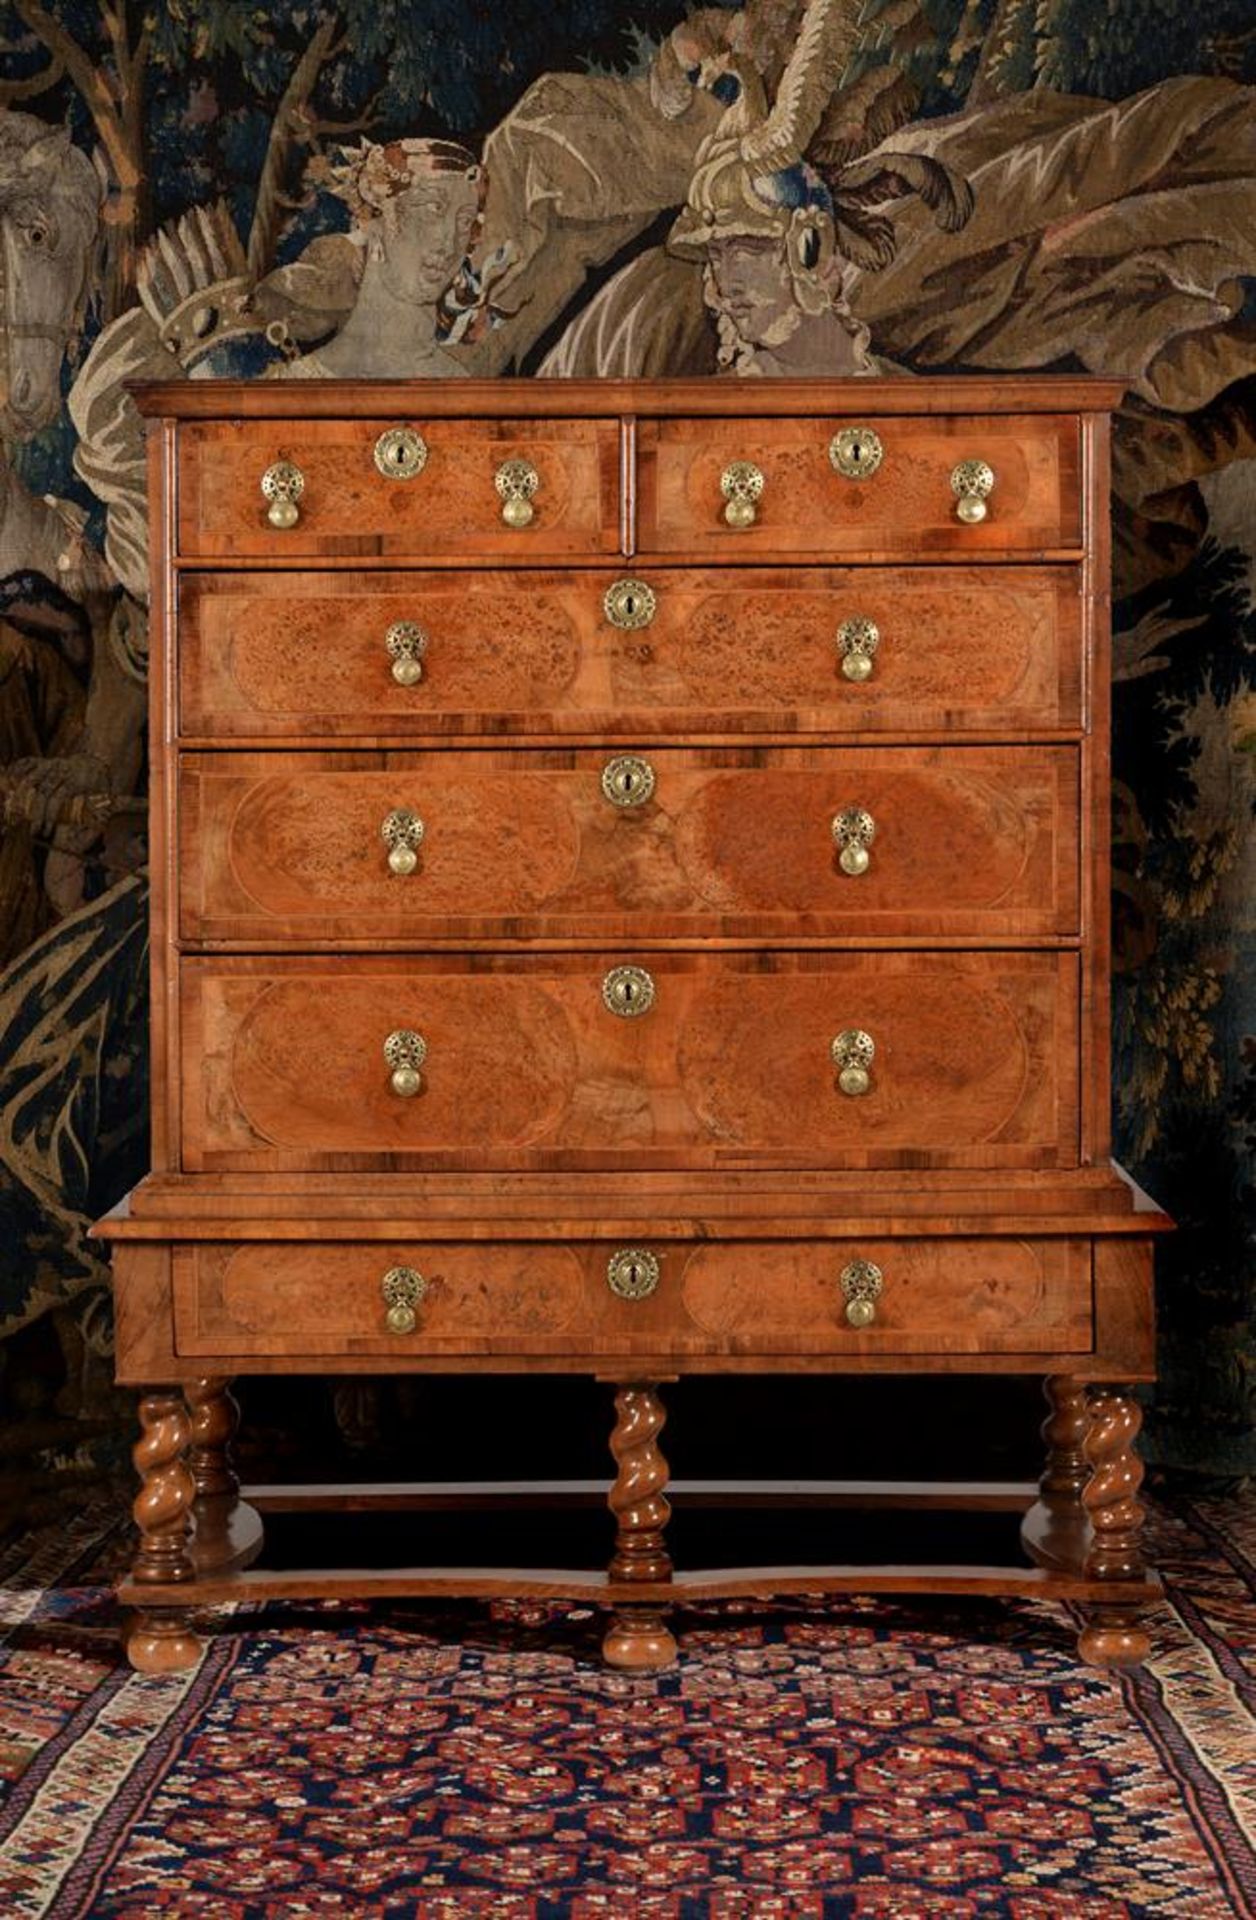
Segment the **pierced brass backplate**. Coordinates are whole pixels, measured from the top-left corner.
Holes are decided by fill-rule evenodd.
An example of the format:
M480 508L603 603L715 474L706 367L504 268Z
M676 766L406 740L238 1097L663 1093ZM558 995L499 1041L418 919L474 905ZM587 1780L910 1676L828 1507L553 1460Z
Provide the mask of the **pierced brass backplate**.
M607 1282L612 1292L624 1300L640 1300L652 1294L659 1284L660 1266L658 1258L648 1250L640 1248L625 1248L615 1252L608 1261Z
M884 451L880 438L872 429L865 427L850 427L839 430L830 441L829 456L834 469L845 477L856 480L868 479L876 472L882 463Z
M849 1324L856 1329L866 1328L874 1322L877 1301L883 1290L883 1272L875 1262L859 1258L847 1264L840 1274L840 1286L846 1303L845 1316Z
M427 1293L427 1283L420 1271L404 1266L397 1266L385 1273L381 1281L381 1291L386 1308L386 1324L390 1332L401 1335L413 1332L417 1323L417 1310Z
M636 630L649 626L654 619L657 607L656 593L648 584L636 579L626 578L615 582L606 590L603 603L605 615L609 623L622 630Z
M647 1013L653 1005L655 997L655 984L650 974L643 968L633 965L625 965L610 969L602 982L602 996L607 1009L621 1018L636 1018Z
M385 430L377 439L374 450L375 465L381 474L394 479L409 479L420 473L426 465L428 454L427 444L417 430L405 426Z

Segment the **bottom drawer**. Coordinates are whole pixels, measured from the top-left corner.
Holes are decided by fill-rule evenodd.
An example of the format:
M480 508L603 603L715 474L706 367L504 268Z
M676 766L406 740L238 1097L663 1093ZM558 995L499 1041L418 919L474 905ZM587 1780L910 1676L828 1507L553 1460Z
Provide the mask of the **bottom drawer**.
M183 1356L548 1356L778 1356L1026 1354L1088 1352L1092 1345L1091 1244L1088 1239L955 1239L644 1241L634 1250L606 1242L294 1243L207 1244L176 1248L174 1259L176 1351Z

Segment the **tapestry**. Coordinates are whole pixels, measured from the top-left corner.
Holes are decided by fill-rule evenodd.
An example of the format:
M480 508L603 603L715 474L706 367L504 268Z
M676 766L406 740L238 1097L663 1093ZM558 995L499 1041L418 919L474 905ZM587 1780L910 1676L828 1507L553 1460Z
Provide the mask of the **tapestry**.
M674 0L556 0L543 8L400 0L9 0L0 9L0 1356L2 1412L56 1464L80 1421L110 1430L108 1268L86 1225L142 1174L146 1149L144 731L148 620L142 428L125 384L138 378L704 374L718 378L1082 370L1124 383L1115 433L1115 1116L1120 1157L1182 1225L1160 1254L1161 1375L1147 1432L1155 1459L1224 1476L1252 1471L1253 1174L1256 1169L1256 958L1252 945L1256 628L1256 21L1247 0L904 0L761 0L688 8Z

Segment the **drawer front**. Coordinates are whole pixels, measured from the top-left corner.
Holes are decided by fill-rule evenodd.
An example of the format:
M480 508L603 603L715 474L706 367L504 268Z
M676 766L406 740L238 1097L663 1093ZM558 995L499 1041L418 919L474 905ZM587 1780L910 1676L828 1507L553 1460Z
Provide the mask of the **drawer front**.
M1006 1239L686 1242L651 1240L647 1234L638 1250L603 1242L459 1242L207 1244L175 1250L175 1345L181 1355L440 1357L486 1355L851 1356L1085 1352L1092 1346L1090 1242ZM869 1325L852 1325L851 1303L874 1292ZM654 1262L615 1259L641 1250Z
M189 940L364 943L441 938L633 940L707 935L762 940L1028 936L1078 931L1079 763L1076 747L854 748L670 750L618 756L604 750L339 754L189 754L181 769L181 932Z
M619 550L619 428L615 420L535 421L441 420L429 423L355 420L184 424L179 430L179 551L185 555L261 555L281 562L296 555L502 555L525 565L532 555L587 556ZM405 478L380 469L376 456L380 436L400 427L418 432L424 452L420 470ZM509 524L502 514L511 501L498 490L498 475L505 462L528 462L538 477L527 524ZM261 485L267 472L285 464L298 470L302 484L293 523L277 527Z
M1080 725L1080 580L1074 568L941 569L749 570L733 575L631 563L623 571L334 574L207 574L182 577L179 606L180 728L185 734L229 738L370 734L551 733L584 729L618 737L681 732L908 730L1000 733ZM654 598L644 626L615 626L604 603L615 582L640 577ZM420 648L418 677L388 644L395 628L420 630L392 647ZM633 600L627 618L639 619L649 604Z
M687 1167L1076 1166L1078 1149L1078 959L1074 953L612 954L604 955L185 959L182 965L184 1167L255 1169ZM627 985L632 1015L613 1012L608 1003ZM385 1047L394 1034L422 1036L422 1060L407 1040Z
M1042 415L958 418L816 419L674 419L640 426L639 545L642 552L702 551L725 561L751 558L757 551L860 556L1032 552L1077 548L1081 541L1079 427L1075 417ZM838 471L829 448L842 432L872 428L882 448L880 463L863 477L850 478ZM995 474L982 519L962 520L951 476L958 464L984 462ZM750 518L735 526L727 519L726 474L738 462L757 468L762 484Z

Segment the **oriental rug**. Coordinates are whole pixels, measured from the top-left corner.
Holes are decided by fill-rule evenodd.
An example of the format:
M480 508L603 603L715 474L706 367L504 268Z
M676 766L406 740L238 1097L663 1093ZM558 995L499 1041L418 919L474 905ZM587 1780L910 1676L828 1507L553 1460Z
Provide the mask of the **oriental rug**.
M941 1920L1233 1920L1256 1920L1256 1519L1250 1501L1217 1498L1157 1512L1155 1550L1167 1587L1150 1664L1134 1675L1107 1676L1078 1665L1064 1610L1030 1604L844 1602L696 1610L680 1619L681 1661L656 1679L623 1679L599 1668L597 1618L578 1607L396 1605L263 1608L222 1617L199 1669L171 1679L139 1678L121 1664L105 1570L121 1544L102 1507L37 1540L14 1541L0 1561L0 1912L6 1920L296 1920L298 1916L491 1916L491 1920Z

